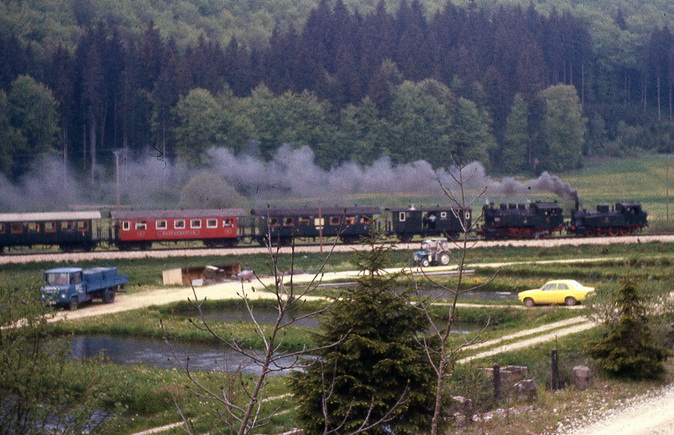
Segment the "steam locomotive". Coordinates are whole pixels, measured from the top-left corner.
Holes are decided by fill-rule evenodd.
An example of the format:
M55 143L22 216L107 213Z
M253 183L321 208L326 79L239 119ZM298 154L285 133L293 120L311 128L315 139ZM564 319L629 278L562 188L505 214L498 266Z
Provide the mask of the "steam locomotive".
M64 252L92 250L99 246L115 247L121 250L148 250L155 244L173 246L180 242L201 241L206 247L231 247L243 241L287 245L298 240L313 240L336 237L344 243L355 243L370 232L373 224L379 230L403 242L409 242L414 236L456 238L471 228L473 216L471 208L461 209L449 207L414 207L381 209L375 206L344 207L254 208L247 214L243 209L111 211L107 217L100 211L25 213L0 213L0 252L16 247L55 246ZM529 204L486 204L482 211L483 224L476 230L477 236L488 239L534 238L551 236L565 232L581 236L623 235L636 233L647 226L647 214L638 202L620 202L611 207L605 204L598 205L596 211L582 210L578 207L572 212L569 221L565 221L562 208L555 202L536 202Z

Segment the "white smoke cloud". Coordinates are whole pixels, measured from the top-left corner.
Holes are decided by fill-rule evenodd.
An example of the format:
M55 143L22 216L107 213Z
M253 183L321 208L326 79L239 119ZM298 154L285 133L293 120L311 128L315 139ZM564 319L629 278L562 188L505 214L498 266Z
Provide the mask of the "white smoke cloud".
M286 197L307 198L323 197L337 204L344 203L348 194L371 193L400 193L442 195L441 185L449 189L457 189L458 170L454 167L434 169L429 162L421 161L396 165L386 156L369 165L348 162L329 169L324 169L316 165L313 151L307 147L295 148L287 144L280 147L269 161L244 153L237 155L227 149L214 149L209 152L208 170L219 175L254 203L273 198L281 200ZM65 168L62 161L56 158L42 158L34 163L31 170L16 183L12 183L0 174L0 208L3 212L28 211L66 210L75 206L115 204L118 187L122 204L138 208L174 208L178 202L182 188L197 171L180 162L172 164L147 153L145 157L134 161L121 159L118 184L114 168L106 173L98 173L95 184L91 184L88 175L77 176L77 168ZM485 189L485 195L499 195L510 196L546 192L568 199L575 199L576 191L557 177L546 173L535 179L521 182L511 178L496 180L489 177L482 163L474 162L462 168L465 189L477 191Z

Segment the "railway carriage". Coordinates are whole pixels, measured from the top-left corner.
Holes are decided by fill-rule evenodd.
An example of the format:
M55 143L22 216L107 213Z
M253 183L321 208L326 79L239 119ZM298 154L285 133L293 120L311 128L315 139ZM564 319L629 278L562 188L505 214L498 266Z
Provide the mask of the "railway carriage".
M239 218L245 215L245 211L241 209L214 209L210 210L156 210L134 211L115 211L111 212L113 227L112 243L122 250L135 249L150 249L153 243L174 243L186 241L201 241L208 247L228 247L235 246L239 240Z
M385 209L391 212L391 232L402 242L409 242L415 235L419 235L423 238L440 236L453 239L471 227L472 211L470 208L464 209L457 209L449 207L425 207L391 208Z
M314 240L323 237L338 237L345 243L356 243L370 232L370 226L374 218L380 214L380 209L377 207L359 206L351 207L324 207L272 208L259 208L251 210L251 215L256 217L256 228L254 238L263 246L269 241L274 245L291 245L293 238L306 238Z
M58 246L62 251L67 252L78 250L89 251L94 249L100 243L100 229L101 213L97 211L83 211L79 212L43 212L21 213L6 213L0 214L0 252L13 247L32 247L37 245L48 246Z

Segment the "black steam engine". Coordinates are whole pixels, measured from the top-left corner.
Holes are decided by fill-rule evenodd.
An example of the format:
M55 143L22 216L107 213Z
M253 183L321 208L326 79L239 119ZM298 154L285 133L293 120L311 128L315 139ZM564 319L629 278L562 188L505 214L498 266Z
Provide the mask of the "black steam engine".
M573 212L567 229L571 233L584 236L612 236L633 234L641 230L647 226L647 214L642 208L640 203L630 202L618 202L611 209L608 204L603 204L597 205L596 211L578 209Z
M564 222L563 209L555 202L533 202L527 208L526 204L500 204L497 208L494 204L484 205L483 210L483 219L484 223L477 233L488 239L535 238L561 233L565 227Z

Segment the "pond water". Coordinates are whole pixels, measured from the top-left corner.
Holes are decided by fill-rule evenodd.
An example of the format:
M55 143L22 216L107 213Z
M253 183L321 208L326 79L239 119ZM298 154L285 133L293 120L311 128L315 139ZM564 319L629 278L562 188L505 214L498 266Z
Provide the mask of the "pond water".
M173 343L169 346L163 340L133 337L84 335L73 337L71 344L72 355L76 358L90 358L101 354L111 362L119 364L142 364L162 368L179 368L179 364L189 364L190 370L201 370L225 372L233 372L239 369L245 374L260 374L260 368L247 357L222 345L194 343ZM286 358L281 360L276 368L281 370L275 373L282 374L290 371L286 367L293 363L294 359Z

